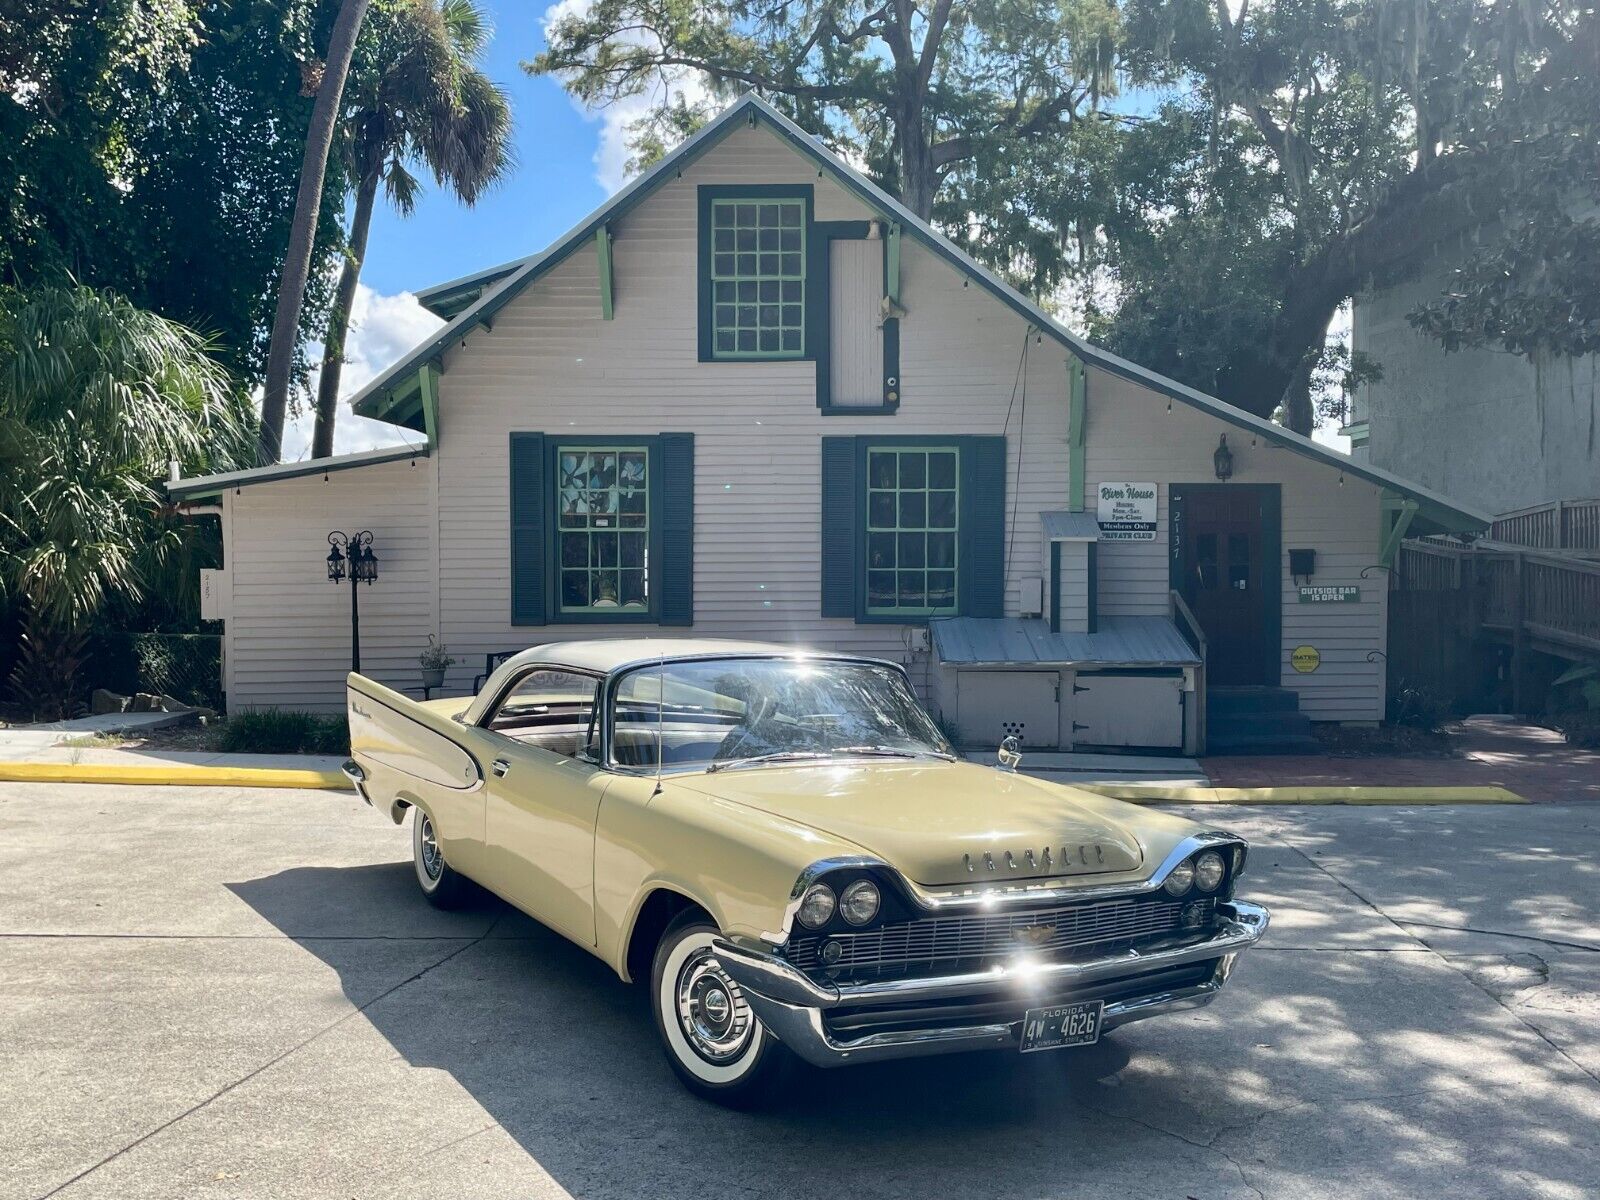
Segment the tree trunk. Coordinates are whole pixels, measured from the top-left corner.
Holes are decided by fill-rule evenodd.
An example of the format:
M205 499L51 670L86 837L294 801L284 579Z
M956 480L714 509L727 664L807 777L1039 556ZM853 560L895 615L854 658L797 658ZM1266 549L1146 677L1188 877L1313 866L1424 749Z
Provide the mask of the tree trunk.
M938 180L931 149L922 127L920 112L903 118L898 127L901 155L901 202L923 221L930 221Z
M258 455L264 464L276 463L280 454L292 366L317 225L328 156L353 50L370 0L343 0L331 33L323 75L313 106L286 256L280 279L264 389Z
M363 263L380 176L377 171L368 171L358 186L348 247L326 333L319 380L311 458L324 458L332 455L339 391L346 341L355 294Z

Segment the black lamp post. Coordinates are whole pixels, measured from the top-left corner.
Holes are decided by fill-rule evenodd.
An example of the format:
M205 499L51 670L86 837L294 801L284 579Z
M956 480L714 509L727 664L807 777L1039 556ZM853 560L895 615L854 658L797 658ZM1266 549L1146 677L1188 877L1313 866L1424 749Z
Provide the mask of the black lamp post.
M360 671L358 583L365 582L371 584L377 577L376 556L372 549L373 535L369 530L347 535L335 530L327 536L331 548L326 560L329 580L336 583L348 578L351 585L351 639L352 671Z

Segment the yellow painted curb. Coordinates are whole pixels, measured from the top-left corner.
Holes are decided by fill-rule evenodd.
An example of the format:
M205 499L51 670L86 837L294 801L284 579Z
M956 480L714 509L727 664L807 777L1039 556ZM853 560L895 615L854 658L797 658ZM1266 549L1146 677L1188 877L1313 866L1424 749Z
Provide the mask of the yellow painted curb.
M208 766L187 764L144 765L0 762L0 782L78 783L169 786L228 786L315 789L350 789L352 785L339 771Z
M1249 788L1164 786L1160 784L1089 784L1077 786L1102 795L1133 803L1175 803L1253 805L1433 805L1526 804L1530 801L1507 789L1496 786L1406 787L1316 785Z

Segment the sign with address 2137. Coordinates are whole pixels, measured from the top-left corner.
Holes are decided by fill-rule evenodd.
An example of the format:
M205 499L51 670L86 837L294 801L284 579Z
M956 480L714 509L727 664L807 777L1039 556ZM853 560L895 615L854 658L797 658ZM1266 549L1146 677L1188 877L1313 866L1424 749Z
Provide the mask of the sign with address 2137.
M1100 541L1154 541L1156 536L1157 508L1157 483L1104 482L1098 485L1097 521Z

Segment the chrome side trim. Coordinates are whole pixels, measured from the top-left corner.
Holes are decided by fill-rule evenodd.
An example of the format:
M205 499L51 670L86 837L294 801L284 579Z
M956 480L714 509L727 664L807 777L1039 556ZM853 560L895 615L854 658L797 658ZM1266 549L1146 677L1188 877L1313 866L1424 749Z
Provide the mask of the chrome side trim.
M779 931L762 933L762 939L775 947L785 945L792 932L800 897L823 873L843 868L879 869L892 875L916 905L931 913L982 911L1047 902L1071 902L1144 895L1160 889L1176 865L1202 850L1223 845L1243 845L1248 858L1248 843L1239 835L1217 831L1208 831L1188 836L1174 848L1148 879L1118 884L1074 884L1027 882L1009 885L941 888L928 888L906 878L881 858L870 856L845 856L820 860L807 867L796 880Z
M353 759L348 759L341 764L340 770L351 783L358 796L371 806L372 801L365 786L366 774L363 768Z
M712 947L725 971L750 995L820 1010L843 1006L869 1006L954 998L1012 987L1022 990L1040 990L1146 971L1155 971L1212 958L1224 958L1231 970L1231 957L1255 944L1264 933L1271 918L1266 908L1241 901L1218 906L1226 924L1204 940L1179 946L1143 951L1129 950L1121 954L1079 962L1039 963L1020 956L1011 963L980 972L838 985L812 979L781 958L718 938Z

